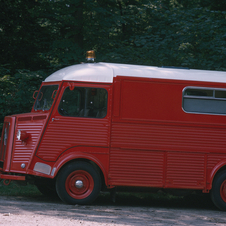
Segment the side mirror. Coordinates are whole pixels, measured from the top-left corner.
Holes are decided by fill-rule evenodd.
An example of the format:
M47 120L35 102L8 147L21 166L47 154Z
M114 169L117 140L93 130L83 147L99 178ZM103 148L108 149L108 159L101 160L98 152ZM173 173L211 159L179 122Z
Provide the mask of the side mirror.
M55 98L57 91L58 90L54 90L51 97L52 99L56 99Z
M38 90L36 90L35 92L34 90L33 97L35 99L36 99L38 94Z

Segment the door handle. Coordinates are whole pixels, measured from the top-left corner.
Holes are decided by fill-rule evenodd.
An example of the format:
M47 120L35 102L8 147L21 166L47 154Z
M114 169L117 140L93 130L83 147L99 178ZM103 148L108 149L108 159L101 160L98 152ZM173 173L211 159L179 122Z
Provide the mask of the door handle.
M56 120L60 120L57 118L52 118L52 122Z

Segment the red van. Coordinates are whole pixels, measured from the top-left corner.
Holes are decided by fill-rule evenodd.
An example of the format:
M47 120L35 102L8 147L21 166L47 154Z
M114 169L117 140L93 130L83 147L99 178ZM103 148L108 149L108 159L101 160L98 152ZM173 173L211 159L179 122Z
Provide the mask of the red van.
M52 74L43 81L39 90L33 107L30 113L20 114L5 117L0 148L0 177L6 184L13 180L33 181L43 193L55 191L63 201L70 204L86 204L94 201L103 188L109 189L122 187L197 190L207 193L211 192L212 200L219 209L226 210L226 72L155 67L107 63L85 63L67 67Z

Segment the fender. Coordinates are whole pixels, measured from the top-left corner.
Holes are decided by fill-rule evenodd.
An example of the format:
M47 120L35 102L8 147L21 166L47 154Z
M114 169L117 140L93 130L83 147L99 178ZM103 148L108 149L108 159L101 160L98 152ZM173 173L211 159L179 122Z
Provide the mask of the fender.
M216 165L214 166L216 167L214 167L209 175L210 175L208 183L209 181L210 184L210 188L209 189L213 188L212 187L212 183L214 178L216 174L222 167L226 166L226 159L221 161Z
M105 166L104 168L104 166L98 158L93 155L89 153L85 153L81 152L71 153L72 152L68 153L67 153L61 156L54 165L53 168L54 169L55 167L55 170L53 171L51 176L54 177L56 176L59 171L67 162L78 159L84 159L89 160L93 162L99 167L102 172L104 176L105 183L107 184L107 171Z

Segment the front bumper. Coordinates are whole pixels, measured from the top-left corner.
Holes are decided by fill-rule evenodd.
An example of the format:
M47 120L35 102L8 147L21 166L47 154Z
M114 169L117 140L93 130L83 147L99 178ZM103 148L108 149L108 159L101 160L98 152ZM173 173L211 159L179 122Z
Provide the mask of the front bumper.
M15 175L7 174L3 174L0 170L0 180L3 180L1 179L9 181L13 180L20 181L25 181L26 179L26 177L25 176Z

